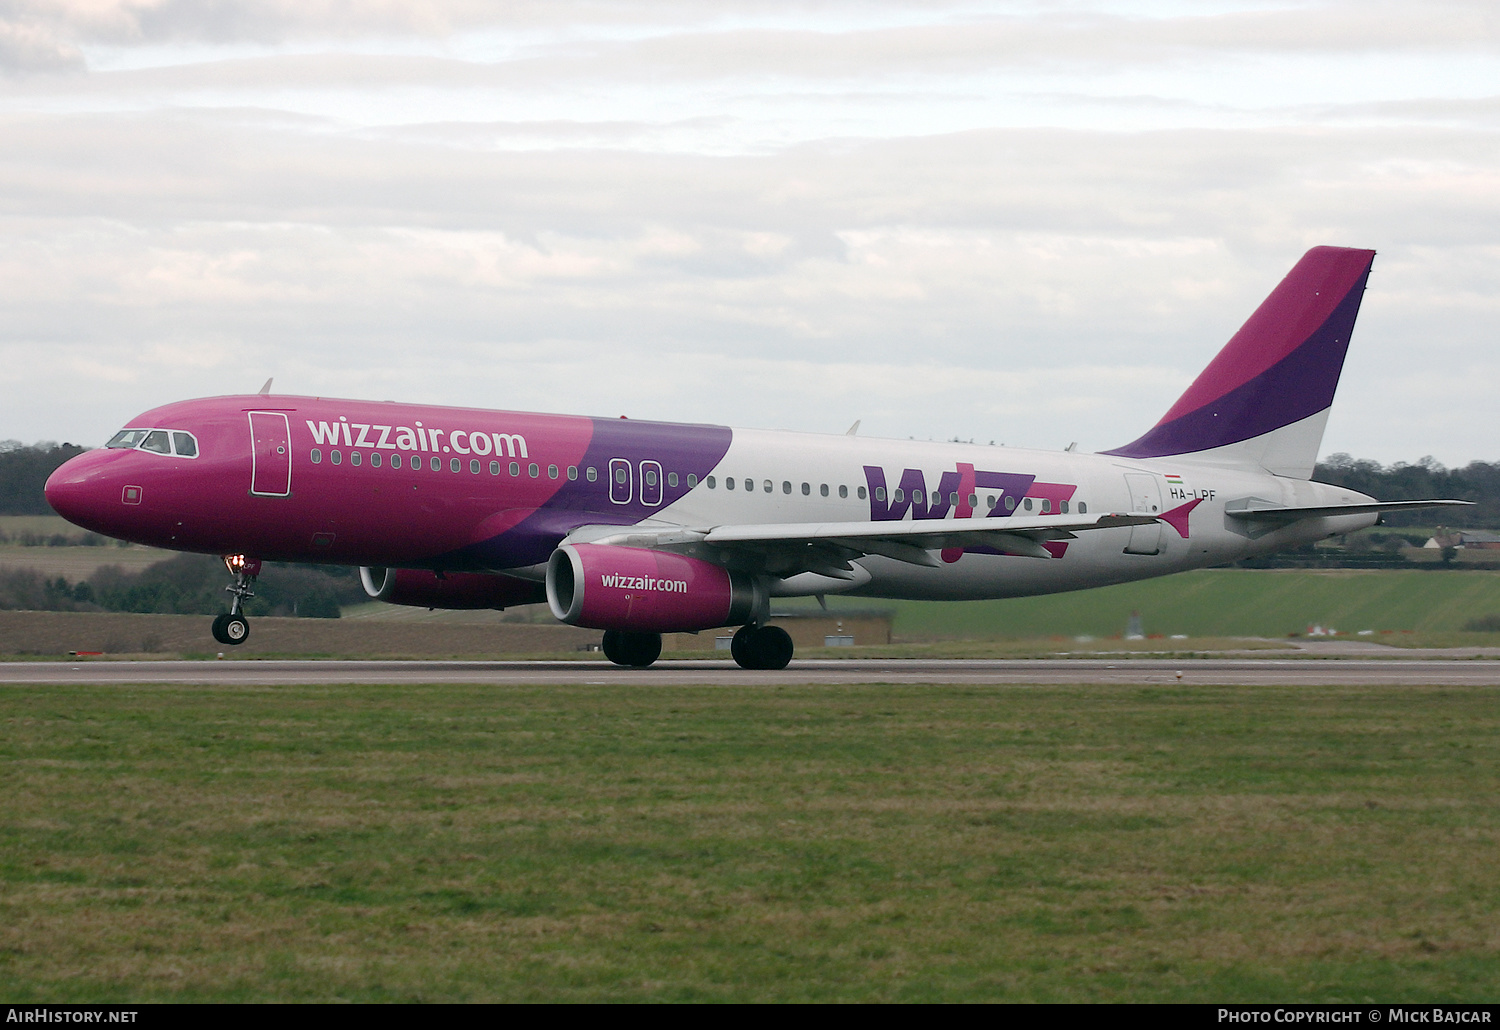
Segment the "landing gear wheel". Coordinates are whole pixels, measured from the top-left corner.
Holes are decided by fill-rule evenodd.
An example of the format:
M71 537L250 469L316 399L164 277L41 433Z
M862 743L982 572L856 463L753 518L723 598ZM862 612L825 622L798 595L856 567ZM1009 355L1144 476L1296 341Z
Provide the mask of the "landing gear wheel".
M620 640L622 635L620 631L614 630L606 630L603 635L601 643L601 648L606 658L613 663L623 665L630 664L622 659Z
M750 641L756 631L756 627L752 625L744 625L737 630L731 639L731 655L734 661L742 668L750 669L755 667L750 656Z
M731 643L731 653L737 664L746 669L761 670L781 670L788 665L794 653L794 645L789 635L781 627L769 626L758 627L744 626L736 633Z
M212 626L212 634L218 642L230 645L238 645L244 642L248 637L250 632L248 622L242 615L234 614L222 614L214 619Z
M645 668L654 663L660 655L662 648L661 634L655 633L621 631L616 645L618 656L610 659L618 664L631 667Z

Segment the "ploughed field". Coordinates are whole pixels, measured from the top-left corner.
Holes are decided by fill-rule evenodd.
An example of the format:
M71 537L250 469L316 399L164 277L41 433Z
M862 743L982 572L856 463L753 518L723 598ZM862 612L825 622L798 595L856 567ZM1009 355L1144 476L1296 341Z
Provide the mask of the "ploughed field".
M806 687L519 687L0 687L8 788L0 844L0 994L15 1002L47 1000L1492 1000L1499 970L1500 713L1493 689Z

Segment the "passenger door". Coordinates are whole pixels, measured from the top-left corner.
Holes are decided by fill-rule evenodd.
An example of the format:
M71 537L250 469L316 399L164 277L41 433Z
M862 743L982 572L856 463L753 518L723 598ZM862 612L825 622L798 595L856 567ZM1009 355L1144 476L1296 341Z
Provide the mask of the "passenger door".
M1161 513L1161 498L1160 489L1155 476L1148 474L1126 473L1124 477L1130 494L1131 513L1157 515ZM1154 555L1160 552L1161 546L1162 526L1159 521L1151 524L1131 527L1130 538L1123 552L1129 554Z
M252 479L250 491L252 495L285 497L290 495L291 452L288 416L282 412L253 412L248 412L252 441Z

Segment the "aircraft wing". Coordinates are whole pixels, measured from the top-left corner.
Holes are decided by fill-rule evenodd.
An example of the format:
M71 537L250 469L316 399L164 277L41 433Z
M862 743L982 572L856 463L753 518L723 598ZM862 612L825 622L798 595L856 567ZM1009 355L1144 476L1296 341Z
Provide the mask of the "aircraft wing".
M1473 506L1474 502L1459 500L1408 500L1320 506L1283 506L1256 498L1251 498L1241 501L1229 501L1225 507L1225 513L1231 517L1253 521L1290 522L1302 519L1429 508Z
M1155 515L1110 513L1091 516L987 517L966 519L725 525L709 527L652 526L596 527L607 532L570 535L571 541L689 551L716 551L740 558L766 572L781 575L810 571L845 579L852 575L849 559L875 554L926 567L942 567L931 551L955 547L988 546L1002 552L1045 559L1053 557L1043 542L1074 539L1079 532L1150 524L1159 520Z

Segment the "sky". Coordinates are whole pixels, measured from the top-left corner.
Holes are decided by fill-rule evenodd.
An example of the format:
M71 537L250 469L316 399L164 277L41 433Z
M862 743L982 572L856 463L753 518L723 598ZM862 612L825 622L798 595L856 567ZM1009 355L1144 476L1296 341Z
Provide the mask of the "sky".
M1308 247L1329 243L1379 251L1322 449L1385 462L1500 460L1500 4L1481 2L1157 0L1106 2L439 0L0 0L0 438L99 444L136 413L174 399L256 391L268 376L285 392L842 433L857 418L863 435L1094 450L1122 445L1152 426Z

